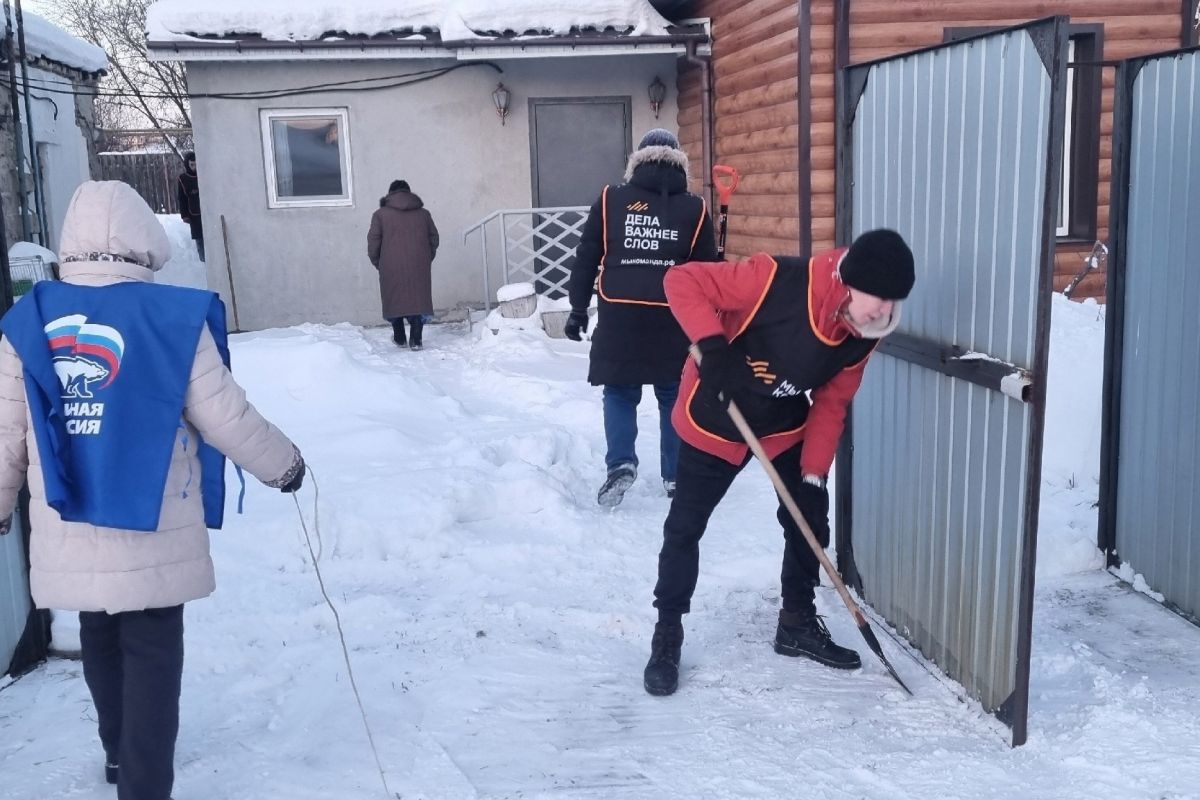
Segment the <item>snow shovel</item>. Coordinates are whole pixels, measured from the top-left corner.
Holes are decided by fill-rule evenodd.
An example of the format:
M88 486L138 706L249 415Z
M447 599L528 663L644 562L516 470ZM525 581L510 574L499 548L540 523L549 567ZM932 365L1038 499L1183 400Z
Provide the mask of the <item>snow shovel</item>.
M788 511L802 533L809 546L837 590L869 648L877 655L888 672L906 693L913 694L900 677L884 653L878 640L865 616L848 591L843 581L823 550L792 496L735 403L730 399L727 410L731 420L755 456L759 460ZM698 348L693 345L690 349L691 354L699 365L702 357Z
M727 229L729 204L740 180L740 175L734 167L723 165L714 165L713 170L713 181L719 196L719 203L717 257L718 261L724 261Z

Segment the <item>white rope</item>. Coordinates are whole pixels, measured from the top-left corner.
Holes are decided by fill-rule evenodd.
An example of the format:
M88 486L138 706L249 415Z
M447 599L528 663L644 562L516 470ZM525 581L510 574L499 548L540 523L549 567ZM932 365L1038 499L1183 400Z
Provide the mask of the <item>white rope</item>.
M292 492L292 496L296 507L307 546L323 598L333 615L350 683L385 794L390 800L400 796L392 793L388 785L384 769L368 720L356 681L338 611L332 602L326 588L318 563L318 556L314 551L311 538L296 493ZM320 543L321 541L318 506L319 488L310 466L307 471L314 489L314 531Z

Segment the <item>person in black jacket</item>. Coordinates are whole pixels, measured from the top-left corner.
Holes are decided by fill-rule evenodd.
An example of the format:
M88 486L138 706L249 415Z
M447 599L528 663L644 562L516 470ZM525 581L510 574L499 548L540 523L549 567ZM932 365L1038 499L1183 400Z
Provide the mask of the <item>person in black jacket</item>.
M177 198L180 217L191 226L191 237L195 240L200 261L205 261L205 256L198 179L196 168L196 158L194 152L188 151L184 156L185 172L178 176L177 187Z
M688 160L674 135L664 129L648 131L629 160L623 184L605 187L586 220L571 268L568 290L572 310L565 327L566 336L578 342L588 326L588 310L594 290L599 295L597 326L591 341L589 383L603 386L603 407L607 449L607 476L596 497L600 506L615 507L636 479L638 462L635 447L637 432L636 411L645 385L653 385L660 412L660 469L666 493L673 496L679 440L670 420L690 342L669 309L662 280L668 268L687 261L712 261L717 258L713 226L704 199L687 191Z

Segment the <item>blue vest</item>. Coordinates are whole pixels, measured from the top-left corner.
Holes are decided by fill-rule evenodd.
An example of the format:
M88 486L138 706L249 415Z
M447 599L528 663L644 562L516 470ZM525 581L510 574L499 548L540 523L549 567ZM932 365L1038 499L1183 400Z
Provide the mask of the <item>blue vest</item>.
M182 423L185 395L200 335L206 323L227 367L229 363L224 306L215 293L136 281L95 288L50 281L40 282L0 320L0 328L23 362L29 410L41 459L48 504L66 521L140 531L156 531L175 441ZM197 439L202 475L190 476L184 492L201 491L207 527L216 529L222 526L224 499L224 455Z

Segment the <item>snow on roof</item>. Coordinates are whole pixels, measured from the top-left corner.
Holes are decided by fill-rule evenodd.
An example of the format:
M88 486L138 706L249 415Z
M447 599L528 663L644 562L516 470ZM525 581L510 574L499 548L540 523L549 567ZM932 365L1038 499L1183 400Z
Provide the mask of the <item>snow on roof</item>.
M10 259L21 258L29 258L40 257L45 264L58 263L59 259L58 255L46 248L35 243L23 241L18 241L11 246L8 254Z
M196 37L237 37L256 36L275 41L313 41L327 34L366 36L437 31L443 41L484 38L504 33L517 34L563 35L582 30L601 31L608 29L633 36L665 35L669 24L646 0L560 0L553 2L530 0L359 0L332 4L326 0L258 0L252 4L242 0L158 0L147 10L147 30L149 41L186 41Z
M108 57L103 49L75 37L34 13L23 10L23 17L26 51L30 57L41 57L91 74L108 68Z

